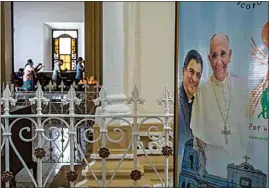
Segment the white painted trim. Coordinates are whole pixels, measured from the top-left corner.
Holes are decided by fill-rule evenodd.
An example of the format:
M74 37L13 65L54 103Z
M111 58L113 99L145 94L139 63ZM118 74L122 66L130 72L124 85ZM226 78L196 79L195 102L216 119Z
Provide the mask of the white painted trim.
M112 159L121 159L123 156L123 154L111 154L107 159L107 160ZM99 154L92 154L91 153L90 158L98 160L99 160L103 159L99 157ZM126 154L125 158L123 159L133 159L133 154Z

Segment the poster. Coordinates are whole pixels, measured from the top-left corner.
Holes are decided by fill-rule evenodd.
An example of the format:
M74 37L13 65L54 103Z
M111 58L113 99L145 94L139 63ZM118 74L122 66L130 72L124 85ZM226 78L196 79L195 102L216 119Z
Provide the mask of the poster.
M177 136L178 168L178 187L234 187L238 186L245 187L266 187L268 183L268 115L269 110L268 93L268 2L180 2L177 15L179 24L178 31L178 128Z

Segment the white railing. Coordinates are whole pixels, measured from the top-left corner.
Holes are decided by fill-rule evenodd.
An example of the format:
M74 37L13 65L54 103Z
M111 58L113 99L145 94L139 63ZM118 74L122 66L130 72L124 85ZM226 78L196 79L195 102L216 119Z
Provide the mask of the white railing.
M97 187L108 187L112 185L116 175L125 159L131 158L133 162L130 172L130 177L133 181L132 185L125 185L123 186L148 187L158 186L165 187L172 186L173 175L169 175L169 171L174 170L168 167L172 164L171 158L173 151L173 132L172 128L173 120L173 114L169 112L173 106L173 100L166 86L162 99L157 102L164 105L164 114L138 114L138 104L144 105L145 100L139 96L137 88L135 87L130 98L125 99L127 103L133 105L133 112L129 114L110 114L106 113L106 107L113 102L107 96L104 88L102 88L97 99L94 99L95 104L100 106L100 114L95 115L75 113L75 109L83 100L77 96L75 89L75 84L71 86L67 94L59 93L60 97L61 105L68 105L69 114L61 113L53 114L49 112L48 114L42 113L42 108L44 109L49 104L50 99L44 96L44 92L38 82L34 97L28 99L29 103L36 106L35 114L10 114L10 106L16 106L17 99L13 98L9 86L5 87L1 100L4 110L1 120L2 138L1 152L4 151L5 169L2 169L2 181L5 181L6 187L9 187L13 177L10 166L10 149L12 148L18 159L19 159L35 187L44 187L49 185L49 179L53 176L53 172L60 159L66 151L69 151L69 162L70 170L66 176L69 182L70 187L83 187L90 181L87 177L92 176ZM16 123L24 119L29 120L32 124L32 129L25 127L19 131L19 139L25 142L31 142L34 148L33 157L37 164L37 177L31 172L28 166L21 156L13 142L11 130ZM62 128L65 128L67 134L64 146L55 158L55 162L47 175L42 170L44 163L43 159L47 153L43 143L59 141L60 136L64 134ZM139 181L144 174L138 167L139 155L144 155L154 171L159 183L154 185L140 185ZM123 131L123 127L128 127L131 131L130 142L121 154L113 154L113 151L108 148L108 142L118 144L127 139L128 133ZM82 137L86 144L95 146L98 145L98 151L95 151L88 157L80 142L78 132L83 128ZM149 155L159 155L162 154L164 159L164 172L158 171ZM116 157L119 161L111 176L107 177L107 162L111 159L115 159ZM75 156L77 152L80 155L84 166L82 172L75 172ZM140 131L149 119L154 119L159 125L159 131L157 126L151 125L147 128L147 131ZM98 175L93 169L97 160L101 161L102 170L99 180ZM99 125L91 126L85 126L87 121L96 122L98 118ZM25 138L22 133L27 131L28 132L32 131L32 138ZM120 120L120 125L109 132L109 128L119 122ZM113 131L121 136L114 138L110 136ZM142 137L147 137L149 141L144 142L140 141ZM81 181L77 180L78 176L86 178ZM99 133L94 126L99 126ZM93 135L93 139L89 138L89 134ZM51 133L56 134L53 138ZM159 174L164 173L163 177ZM53 121L58 123L52 123Z

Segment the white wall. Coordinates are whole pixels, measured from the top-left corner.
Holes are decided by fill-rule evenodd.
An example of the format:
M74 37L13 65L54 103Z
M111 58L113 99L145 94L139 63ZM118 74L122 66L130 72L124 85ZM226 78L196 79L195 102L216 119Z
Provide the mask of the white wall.
M174 98L174 60L175 48L174 50L175 42L175 2L137 2L138 4L134 11L136 11L135 22L130 17L130 8L126 5L125 17L125 33L127 41L125 41L125 74L124 76L125 84L124 84L126 95L130 96L132 90L135 84L136 85L142 97L146 99L146 101L144 105L140 107L140 113L163 113L164 107L158 105L156 101L161 99L166 84ZM135 32L130 31L130 29L134 29L131 22L135 23ZM132 6L130 1L125 3ZM173 110L173 105L171 105L171 110Z
M145 104L141 110L142 113L163 113L164 107L157 104L156 100L160 99L162 94L164 90L166 84L172 95L174 95L174 62L175 48L174 50L175 42L175 2L140 2L140 21L141 53L141 75L141 93L143 97L147 100Z
M47 54L50 50L44 49L44 32L49 32L44 23L49 22L84 22L84 2L14 2L14 67L15 72L19 68L24 66L28 58L32 58L35 63L41 62L45 64L52 63L51 58L47 58ZM44 60L48 61L50 62L44 62ZM46 40L45 43L49 43Z

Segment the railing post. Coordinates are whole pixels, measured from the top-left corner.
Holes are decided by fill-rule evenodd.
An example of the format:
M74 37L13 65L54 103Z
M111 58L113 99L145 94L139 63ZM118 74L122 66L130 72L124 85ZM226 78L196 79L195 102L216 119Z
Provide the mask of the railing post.
M134 187L137 187L137 180L139 180L140 179L132 178L136 176L133 174L140 173L140 174L142 173L137 170L137 151L139 138L138 121L137 114L138 108L138 104L142 104L146 101L140 97L139 94L137 87L135 85L133 92L132 91L132 96L130 97L126 100L128 104L134 103L133 104L133 125L132 132L133 150L134 159L133 162L133 169L131 173L131 177L134 181Z
M9 118L7 117L5 117L5 129L3 133L3 141L5 144L5 172L2 173L10 174L10 175L5 184L7 188L10 187L10 181L13 176L12 175L10 171L10 160L9 162L10 155L9 150L10 152L9 139L10 139L12 135L9 125ZM9 110L10 112L9 106L9 102L14 107L17 101L11 97L11 93L9 89L9 88L8 84L4 90L3 95L3 96L1 99L1 104L5 105L4 106L4 115L9 115ZM2 175L3 177L3 174Z
M38 81L37 85L36 96L33 98L29 99L31 105L35 104L36 102L37 106L37 109L36 107L38 117L37 118L37 124L38 128L36 129L38 141L38 148L35 149L35 151L41 150L44 151L44 150L42 147L42 134L44 134L44 129L41 121L42 109L42 101L44 105L45 104L48 104L49 100L43 96L43 92L40 84ZM43 187L42 176L42 157L35 156L37 157L37 183L38 187Z
M166 85L165 88L165 90L162 99L157 101L159 104L160 106L163 102L165 107L164 110L164 115L165 113L163 129L165 138L165 142L164 146L162 150L165 157L165 167L164 171L165 175L165 179L164 183L165 183L164 187L169 187L169 155L171 155L172 147L168 145L169 141L169 134L171 130L171 127L169 127L169 117L170 113L169 104L173 104L173 98L172 98L168 89Z
M60 85L61 95L60 93L61 97L61 102L63 99L64 93L63 95L64 91L64 87L65 89L66 87L64 84L63 80L62 80ZM63 141L64 137L64 126L62 120L61 122L61 136L62 136L61 138ZM61 110L61 114L64 114L63 103L60 104ZM64 150L64 147L62 143L62 150ZM62 161L63 159L63 153L62 155Z
M69 112L70 118L69 133L68 131L70 142L70 170L67 174L67 177L70 183L70 187L74 187L77 176L76 172L74 170L74 163L75 141L74 137L76 136L77 130L76 132L76 127L74 126L75 122L75 117L74 119L75 112L74 114L75 109L74 108L74 104L78 105L81 103L81 99L79 99L76 97L75 88L74 90L75 86L73 85L71 85L70 89L69 89L67 97L65 97L62 101L63 104L68 104L69 102Z
M56 86L52 84L52 80L51 82L50 80L49 85L45 86L45 89L48 89L50 98L52 95L51 96L52 92L52 89L56 88L54 87ZM52 105L50 101L49 104L49 109L48 114L51 114L51 109ZM52 137L52 133L53 132L49 131L49 136L51 140ZM53 156L51 151L50 154L50 160L52 160L52 156ZM49 142L50 148L52 148L52 142ZM52 122L50 118L49 123L50 126Z
M111 100L107 98L107 95L105 90L103 86L100 92L100 96L96 99L95 98L94 102L97 106L98 105L100 101L101 104L100 113L100 115L104 115L107 104L111 104ZM101 137L101 147L99 151L105 150L106 146L106 135L108 131L108 127L106 127L106 119L107 118L103 117L101 119L100 131ZM106 187L106 158L104 157L102 157L102 187Z

